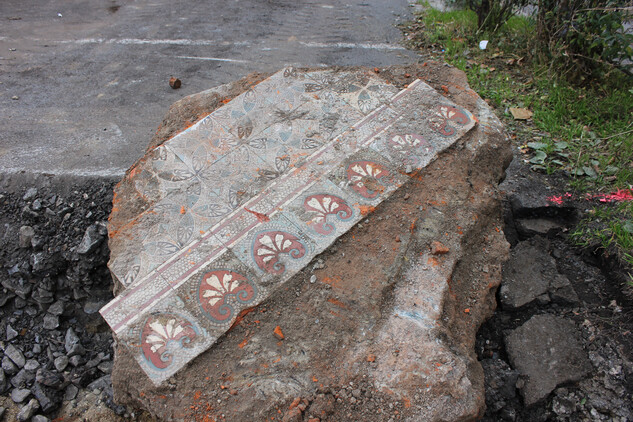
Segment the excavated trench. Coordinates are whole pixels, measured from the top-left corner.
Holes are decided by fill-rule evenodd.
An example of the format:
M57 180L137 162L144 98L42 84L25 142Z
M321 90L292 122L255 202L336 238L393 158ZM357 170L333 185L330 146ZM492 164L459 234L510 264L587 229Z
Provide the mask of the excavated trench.
M0 345L3 351L0 375L0 400L5 420L27 420L28 416L40 415L39 422L64 414L70 421L89 409L103 420L117 420L119 416L137 419L132 410L113 404L110 377L113 356L111 332L97 310L112 298L112 281L106 265L109 255L105 225L111 208L113 180L55 180L44 177L33 179L11 177L3 179L0 197L0 249L2 294L0 298ZM572 206L554 208L532 207L519 199L523 193L534 189L517 189L508 194L506 205L506 234L514 249L525 242L535 242L554 259L557 271L569 280L575 295L560 296L549 292L516 309L500 306L491 319L480 328L475 349L485 370L487 410L483 420L535 421L598 420L631 420L633 413L631 396L633 373L631 362L633 319L633 306L629 297L622 293L621 281L611 271L601 270L599 261L592 255L571 247L566 235L578 211ZM522 394L526 376L511 365L506 340L511 333L536 315L548 315L572 321L578 330L580 346L590 361L589 372L580 380L557 386L546 398L526 408ZM509 179L524 179L528 169L515 165L509 169ZM529 183L546 185L549 181L538 178Z

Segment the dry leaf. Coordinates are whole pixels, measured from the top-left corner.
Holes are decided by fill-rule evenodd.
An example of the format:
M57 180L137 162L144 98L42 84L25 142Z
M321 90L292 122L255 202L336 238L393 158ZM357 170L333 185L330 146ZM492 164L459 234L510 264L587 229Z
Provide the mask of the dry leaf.
M513 116L515 120L526 120L531 118L533 114L531 111L523 108L509 108L510 112Z

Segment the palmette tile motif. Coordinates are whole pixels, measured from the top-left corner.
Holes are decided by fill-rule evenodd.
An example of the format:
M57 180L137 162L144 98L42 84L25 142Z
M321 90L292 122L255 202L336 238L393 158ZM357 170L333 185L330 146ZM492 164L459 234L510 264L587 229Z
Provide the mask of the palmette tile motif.
M252 252L253 258L258 267L265 272L271 274L280 275L284 273L287 268L281 259L281 255L287 255L293 259L299 259L306 255L306 247L298 237L291 233L278 230L271 230L258 233L253 241Z
M159 385L216 342L236 320L239 313L258 304L362 219L362 206L381 203L408 180L406 174L425 166L477 124L472 114L449 101L420 80L399 91L370 71L340 72L329 70L305 72L288 67L252 88L154 150L132 172L134 187L152 206L115 235L118 253L110 261L111 271L125 289L100 311L123 345L128 348L153 383Z
M235 316L234 303L242 305L247 305L253 301L257 295L257 289L255 285L242 274L236 271L225 269L215 269L204 274L199 283L197 295L201 307L210 319L215 322L220 323L230 320Z
M165 314L150 315L145 322L141 334L141 347L145 358L148 364L159 370L164 370L173 363L174 353L177 354L179 349L183 349L200 335L194 326L192 322L176 314L163 313Z
M338 196L330 194L318 194L307 196L304 201L304 209L308 212L313 213L314 217L308 222L317 233L324 235L332 234L336 229L332 221L334 218L343 221L349 221L353 216L353 210L344 199Z

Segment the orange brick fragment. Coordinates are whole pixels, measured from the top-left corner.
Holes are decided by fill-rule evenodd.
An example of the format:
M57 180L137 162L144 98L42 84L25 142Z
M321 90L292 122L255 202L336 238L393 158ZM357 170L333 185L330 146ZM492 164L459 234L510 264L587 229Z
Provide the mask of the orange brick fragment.
M376 356L372 354L371 354L367 356L367 361L370 362L375 362L376 358Z
M448 253L451 250L440 242L436 241L434 241L431 246L431 252L435 255L439 255Z
M289 410L294 408L298 406L300 404L301 400L301 398L300 397L296 397L290 405L289 408Z
M276 326L274 330L274 334L279 340L283 340L285 337L282 331L280 326Z

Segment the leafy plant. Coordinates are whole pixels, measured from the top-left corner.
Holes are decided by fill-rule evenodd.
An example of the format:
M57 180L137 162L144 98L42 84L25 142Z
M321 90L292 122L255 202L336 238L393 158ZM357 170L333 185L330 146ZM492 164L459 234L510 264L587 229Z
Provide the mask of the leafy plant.
M629 18L626 12L629 1L623 0L538 0L537 20L538 48L537 54L542 62L550 63L574 83L583 82L588 79L597 77L614 67L632 75L624 63L633 57L633 35L624 30L624 24Z
M411 47L421 49L432 55L439 55L451 64L466 72L470 86L493 107L504 121L509 133L515 137L532 168L550 173L559 172L568 178L570 186L581 198L584 194L607 193L633 186L633 80L620 72L595 73L596 80L586 79L582 87L565 79L570 73L559 75L533 61L537 35L537 22L531 18L513 16L494 33L477 34L477 14L471 10L457 10L446 12L428 9L414 21L403 26ZM618 205L597 203L578 229L577 241L615 254L633 267L633 235L629 232L633 224L633 203ZM508 110L512 107L525 108L534 113L530 121L515 121ZM477 45L482 36L491 41L487 50L478 50Z
M517 10L524 7L528 4L529 0L465 0L465 6L476 12L478 19L478 27L479 31L486 31L495 32L502 27Z

